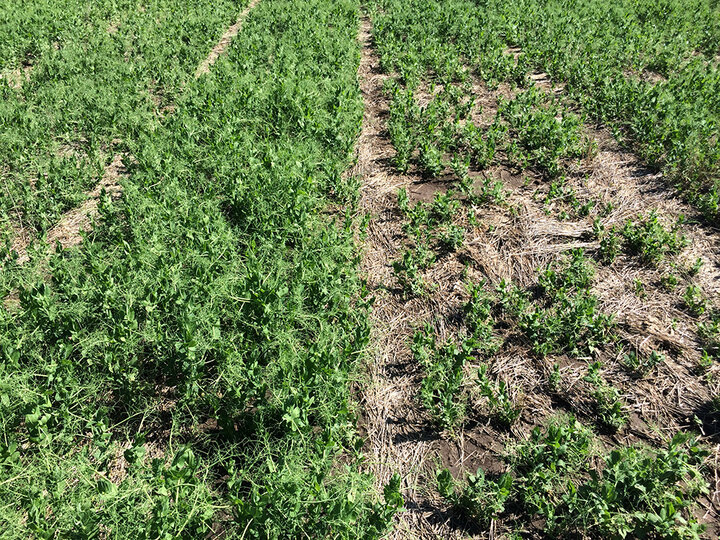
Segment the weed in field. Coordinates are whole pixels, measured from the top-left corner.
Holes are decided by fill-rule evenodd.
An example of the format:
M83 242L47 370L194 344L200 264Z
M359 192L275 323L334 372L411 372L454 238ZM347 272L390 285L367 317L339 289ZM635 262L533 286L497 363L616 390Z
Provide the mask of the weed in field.
M501 426L506 428L511 426L517 419L520 416L521 410L516 403L515 399L511 398L507 383L502 380L496 383L491 380L487 374L487 365L482 365L477 369L479 393L487 402L488 415Z
M678 253L687 243L686 237L679 235L678 230L683 221L679 221L670 230L665 229L659 221L656 212L651 212L646 216L640 216L637 222L628 221L622 231L625 242L625 246L628 253L639 256L644 262L655 265L661 261L665 256Z
M12 312L0 303L0 413L3 423L0 475L0 528L4 537L203 538L220 529L228 538L381 537L401 505L398 480L377 500L372 478L361 470L351 383L369 339L368 299L356 270L358 261L353 222L330 203L352 204L353 181L342 185L363 113L357 85L357 4L350 1L260 2L223 58L203 77L168 72L159 84L185 87L173 113L160 122L147 121L148 104L137 107L137 119L117 110L144 87L146 73L194 64L238 13L238 2L161 2L134 14L168 37L161 41L123 20L116 34L97 31L97 38L73 47L62 37L59 50L46 43L50 60L87 49L61 73L48 63L35 72L61 93L46 93L31 82L24 107L57 111L39 123L28 116L30 132L59 120L49 137L65 132L64 123L93 146L122 133L135 159L120 200L101 200L97 222L79 247L31 258L24 267L2 267L2 288L11 278L20 295ZM94 2L77 11L92 22L98 6L138 4ZM100 116L88 119L77 110L91 101ZM96 84L106 73L106 64L118 85ZM70 85L84 88L78 104ZM119 62L104 62L109 47ZM31 102L44 95L46 107ZM48 106L63 96L64 106Z
M55 1L42 0L25 5L21 13L8 13L0 26L0 47L5 53L0 84L5 122L14 127L0 143L0 159L5 166L0 194L0 222L15 215L34 234L46 231L57 222L62 213L81 204L115 154L133 144L138 134L158 129L159 111L180 97L199 63L217 41L243 2L201 0L192 4L175 0L163 0L139 9L135 1L120 4L106 0L85 4L77 0ZM5 68L9 65L28 70L28 80L15 90L7 85ZM122 21L110 35L107 29L111 21Z
M708 302L701 290L697 285L688 285L683 295L683 301L686 308L692 315L699 316L705 313L708 306Z
M491 313L493 298L485 289L485 282L482 281L475 284L470 284L466 287L470 295L470 299L463 307L466 317L466 321L471 337L473 348L486 355L491 355L496 351L499 346L498 340L493 333L493 326L494 322Z
M665 357L663 354L653 350L649 355L645 355L633 350L623 355L621 363L626 369L640 377L647 375L655 366L665 361Z

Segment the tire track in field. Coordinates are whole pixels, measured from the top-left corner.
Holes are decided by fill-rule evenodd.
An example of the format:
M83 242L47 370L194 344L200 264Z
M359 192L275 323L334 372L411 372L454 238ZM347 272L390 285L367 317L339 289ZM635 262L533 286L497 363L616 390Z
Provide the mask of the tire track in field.
M368 380L361 396L362 415L360 426L366 438L367 467L374 477L380 492L396 472L401 476L406 510L395 516L395 527L388 538L414 538L437 537L439 523L431 524L431 518L436 512L426 497L428 459L433 447L433 437L425 437L426 422L417 404L418 370L413 364L406 340L411 336L414 317L406 311L402 302L392 290L394 286L391 264L402 248L396 221L391 217L395 212L398 188L408 185L409 177L395 175L389 158L395 153L385 127L390 102L383 90L383 82L391 76L381 73L378 56L372 48L371 19L365 14L361 19L358 37L361 48L361 58L358 73L358 80L364 103L362 130L356 146L357 162L351 174L361 177L360 211L371 215L364 245L361 268L375 297L371 318L372 333L368 369Z
M64 213L57 222L46 234L46 239L51 248L58 243L65 249L79 244L82 239L81 233L89 231L92 221L98 216L98 204L103 190L113 198L118 198L122 192L120 181L128 176L127 170L123 164L123 160L127 161L133 158L127 154L119 153L114 155L112 160L105 168L101 179L93 189L86 193L87 200L83 204ZM252 9L257 6L260 0L252 0L239 15L235 23L228 28L218 42L211 50L207 57L200 63L195 73L196 79L205 74L209 73L211 67L222 54L226 53L232 40L240 31L245 20ZM23 264L29 260L27 250L34 237L21 230L15 230L12 248L18 255L17 264ZM170 111L175 111L171 106Z
M247 7L241 12L235 23L228 28L219 41L210 52L207 57L198 67L195 73L196 78L209 72L210 68L217 60L220 56L226 52L232 40L240 31L247 16L252 9L254 9L260 0L251 0Z
M23 64L22 66L17 68L0 73L0 79L3 79L10 88L18 91L22 89L23 84L29 81L33 68L33 66L29 64Z
M127 175L123 162L123 154L116 154L110 164L106 166L101 181L87 195L87 200L80 206L72 209L63 214L59 221L46 234L46 241L52 247L58 243L65 249L79 244L82 239L81 232L89 230L92 221L98 214L98 206L103 189L111 198L115 199L119 197L122 190L119 180ZM27 249L31 241L30 237L19 237L13 245L13 249L18 253L18 264L23 264L29 260Z

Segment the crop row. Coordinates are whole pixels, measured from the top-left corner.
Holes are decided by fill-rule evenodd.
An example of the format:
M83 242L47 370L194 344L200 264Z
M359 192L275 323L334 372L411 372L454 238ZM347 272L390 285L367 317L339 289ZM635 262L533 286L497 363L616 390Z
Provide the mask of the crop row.
M376 33L384 70L395 71L410 90L429 72L437 83L466 80L474 74L491 85L507 80L526 86L530 81L528 75L539 69L563 85L564 96L593 118L614 128L625 143L635 146L648 163L663 170L672 184L677 185L710 221L718 220L718 184L720 149L718 145L720 70L718 63L718 7L712 2L701 0L690 2L619 2L610 9L603 2L574 3L570 8L564 3L541 0L518 2L454 2L442 5L433 2L423 5L413 2L403 6L389 0L377 4L383 15L377 18Z
M488 6L488 11L504 22L499 30L507 41L522 48L525 62L546 71L555 79L566 82L565 92L595 118L620 130L648 163L664 170L670 181L677 184L709 219L716 223L720 217L720 148L716 134L720 128L720 66L717 60L720 53L720 10L715 2L699 0L690 2L619 2L609 8L604 2L576 3L571 10L559 2L521 2L510 5L499 2Z

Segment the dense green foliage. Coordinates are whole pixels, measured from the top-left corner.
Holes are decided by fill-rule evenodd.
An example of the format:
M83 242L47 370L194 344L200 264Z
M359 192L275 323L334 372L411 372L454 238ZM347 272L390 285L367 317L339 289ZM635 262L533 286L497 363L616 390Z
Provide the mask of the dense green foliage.
M61 213L82 201L84 193L97 183L114 154L128 149L128 144L140 133L157 126L166 107L173 103L193 75L196 68L245 4L242 0L194 1L163 0L146 3L136 0L85 2L77 0L34 0L24 3L21 10L7 1L0 3L0 63L4 77L0 79L0 163L0 245L12 226L29 228L31 232L43 232L54 224ZM27 79L17 89L8 77L14 71L28 69Z
M203 77L193 77L197 66L244 7L246 0L30 0L19 9L11 0L0 0L0 270L0 535L9 538L377 538L386 532L404 503L398 474L378 493L365 467L353 390L370 333L368 310L372 301L357 270L357 180L345 176L362 121L362 103L357 85L359 0L261 0L226 54ZM598 265L636 257L644 270L673 268L684 278L678 307L701 320L697 335L704 369L720 357L720 313L693 278L701 269L703 258L688 269L668 260L685 248L684 217L670 225L653 211L604 226L613 203L587 196L569 182L576 162L594 155L587 122L600 121L681 189L712 222L719 211L720 13L716 0L621 0L615 3L544 0L377 0L368 6L390 106L387 122L395 171L447 186L425 202L414 202L403 188L397 199L407 242L392 266L401 298L420 304L438 290L428 269L447 259L466 265L455 285L466 282L467 300L451 315L458 334L440 342L431 323L415 333L410 348L420 372L416 396L426 415L449 438L478 424L509 437L523 430L538 410L519 379L493 357L499 351L533 365L535 386L563 400L565 367L576 369L574 410L608 436L630 425L627 385L609 381L612 351L635 382L664 366L664 353L629 350L612 315L601 311L593 284ZM500 519L548 537L697 538L703 533L692 508L707 486L702 476L704 451L689 434L679 434L661 448L601 444L594 432L572 416L548 421L518 444L507 444L504 474L475 473L457 480L445 469L436 475L441 496L483 529ZM536 181L535 202L548 214L557 206L559 219L588 218L585 234L596 246L571 249L537 270L537 280L472 281L464 251L479 241L479 207L518 216L517 200L491 171L496 165L528 175L518 183ZM17 228L41 237L67 209L77 207L117 153L128 157L121 198L102 193L97 219L79 247L55 250L36 241L24 265L10 248ZM545 71L563 89L555 92L532 83L531 72ZM670 291L680 283L671 272L660 281ZM474 103L479 95L489 98L490 113ZM644 298L647 281L635 280L635 293Z
M329 196L342 206L353 201L343 178L363 111L356 82L358 11L355 2L263 0L245 22L244 30L208 76L185 79L186 90L177 97L177 111L162 124L148 125L126 142L135 159L120 202L102 199L98 223L80 247L47 255L33 252L30 262L19 268L11 254L3 254L2 297L19 290L0 306L0 501L0 527L5 537L203 538L213 529L231 537L258 538L333 537L376 537L402 502L397 477L384 492L385 502L372 491L372 479L362 472L349 381L369 335L364 294L354 270L357 258L350 221L342 212L326 212Z

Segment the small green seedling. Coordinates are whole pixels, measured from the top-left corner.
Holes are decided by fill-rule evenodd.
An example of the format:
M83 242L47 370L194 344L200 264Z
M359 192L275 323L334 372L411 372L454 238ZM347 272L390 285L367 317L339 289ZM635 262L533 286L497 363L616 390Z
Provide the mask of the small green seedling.
M482 469L478 469L477 473L473 475L468 475L466 482L457 482L446 468L437 473L438 490L443 498L470 518L475 520L480 527L488 527L492 519L497 517L505 511L505 503L510 498L513 479L509 473L502 474L495 480L488 478Z
M589 368L588 373L583 379L591 384L593 388L591 394L595 403L596 412L601 423L615 432L627 423L627 418L624 412L624 405L620 398L620 394L618 390L606 382L601 376L600 371L602 366L600 362L594 362Z

